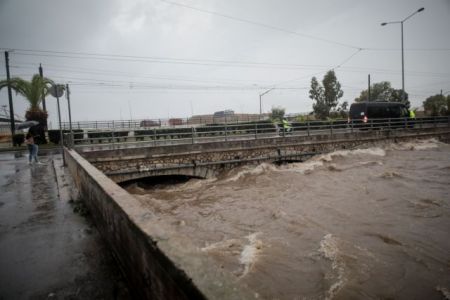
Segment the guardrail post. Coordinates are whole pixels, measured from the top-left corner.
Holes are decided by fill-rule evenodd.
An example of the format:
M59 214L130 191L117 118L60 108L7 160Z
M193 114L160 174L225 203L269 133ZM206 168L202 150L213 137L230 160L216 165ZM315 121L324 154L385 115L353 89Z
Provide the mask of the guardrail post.
M330 134L332 137L333 133L333 121L331 121L330 124Z
M227 141L227 125L225 122L225 141Z
M154 146L156 146L156 137L157 139L156 132L156 128L153 129L153 134Z
M196 143L194 141L194 131L195 133L194 127L191 127L192 142L192 144Z
M388 121L388 129L391 130L391 118L389 118Z
M257 138L257 123L255 123L255 141Z
M111 131L112 139L112 145L113 151L115 148L115 144L114 139L115 139L114 135L114 131L115 130Z

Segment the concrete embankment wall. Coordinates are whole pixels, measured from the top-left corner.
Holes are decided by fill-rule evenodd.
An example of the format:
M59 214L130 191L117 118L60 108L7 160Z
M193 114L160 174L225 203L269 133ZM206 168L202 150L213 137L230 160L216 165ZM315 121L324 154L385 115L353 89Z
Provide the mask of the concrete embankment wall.
M109 245L130 285L130 289L137 299L254 299L258 296L245 286L239 283L235 277L215 267L214 263L191 244L188 239L180 235L162 220L156 218L149 209L143 206L139 201L124 190L73 150L65 149L66 162L82 198L85 202L100 232Z

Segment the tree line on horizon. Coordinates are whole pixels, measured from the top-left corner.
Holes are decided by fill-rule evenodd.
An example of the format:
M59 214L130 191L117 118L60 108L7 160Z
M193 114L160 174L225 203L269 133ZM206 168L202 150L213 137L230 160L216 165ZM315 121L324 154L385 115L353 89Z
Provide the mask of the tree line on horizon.
M321 83L317 80L316 76L311 78L311 87L309 91L309 97L313 102L313 112L317 119L324 119L340 117L346 117L349 106L347 101L339 102L339 99L343 97L344 93L341 88L341 85L336 76L334 70L329 70L325 75ZM399 102L404 103L409 110L410 108L409 94L405 92L403 96L403 90L393 88L390 82L386 81L375 83L370 86L370 100L368 89L362 90L359 96L354 99L355 102L374 101ZM446 96L441 94L437 94L428 97L423 103L424 108L427 113L433 116L437 116L450 115L450 95Z

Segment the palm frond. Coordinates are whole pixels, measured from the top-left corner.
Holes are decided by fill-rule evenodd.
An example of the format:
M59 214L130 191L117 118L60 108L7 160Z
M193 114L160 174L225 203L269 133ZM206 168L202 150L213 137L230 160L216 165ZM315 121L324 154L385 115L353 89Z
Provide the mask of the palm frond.
M11 87L16 93L21 95L29 101L30 105L30 109L34 110L39 109L39 105L42 101L42 97L49 94L49 86L55 83L46 77L42 78L39 74L35 74L30 82L17 77L10 79L9 83ZM0 90L3 88L8 86L8 80L2 80L0 83Z

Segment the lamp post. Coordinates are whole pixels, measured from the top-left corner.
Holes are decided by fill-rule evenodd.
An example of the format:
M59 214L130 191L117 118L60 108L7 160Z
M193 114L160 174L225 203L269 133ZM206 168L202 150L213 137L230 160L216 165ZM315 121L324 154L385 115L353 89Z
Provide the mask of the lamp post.
M386 22L381 23L381 26L384 26L390 24L396 24L400 23L401 25L401 45L402 63L402 98L403 102L405 99L405 95L404 78L404 47L403 28L403 23L410 18L416 14L423 11L424 9L424 7L422 7L404 19L400 21L396 21Z
M261 120L262 112L262 96L266 94L275 89L276 88L272 88L270 89L269 89L259 95L260 101L260 118Z
M65 88L63 85L55 84L51 86L49 90L51 95L57 99L58 118L59 122L60 140L60 147L62 154L63 162L63 166L66 166L65 156L64 151L64 147L63 143L64 143L62 130L61 123L61 118L60 107L59 98L63 96Z

